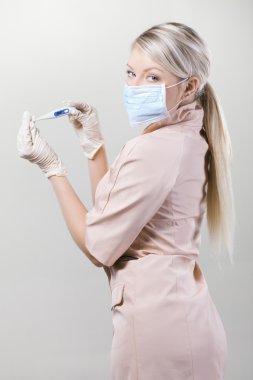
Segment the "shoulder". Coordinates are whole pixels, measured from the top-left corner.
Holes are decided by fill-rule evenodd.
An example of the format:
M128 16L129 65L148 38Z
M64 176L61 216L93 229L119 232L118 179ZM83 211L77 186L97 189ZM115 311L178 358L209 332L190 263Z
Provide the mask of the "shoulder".
M139 135L127 141L123 146L121 150L125 159L129 158L138 157L144 160L148 161L155 158L163 160L169 159L174 157L178 158L182 153L183 148L185 140L185 134L180 131L176 130L167 130L161 131L162 127L161 129L148 133Z
M179 170L183 155L184 145L184 134L180 133L177 131L164 131L162 132L157 130L146 134L139 135L127 141L122 147L118 155L111 166L109 173L111 177L115 178L119 175L128 178L129 180L140 181L140 180L149 182L153 180L159 182L167 180L169 184Z

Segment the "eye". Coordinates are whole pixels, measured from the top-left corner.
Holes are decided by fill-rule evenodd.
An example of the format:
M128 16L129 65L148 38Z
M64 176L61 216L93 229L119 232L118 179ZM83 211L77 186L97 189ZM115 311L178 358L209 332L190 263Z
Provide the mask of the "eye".
M129 70L126 70L127 75L128 74L132 73L133 75L133 72Z
M149 77L155 78L154 81L159 81L159 78L158 77L154 75L150 75Z

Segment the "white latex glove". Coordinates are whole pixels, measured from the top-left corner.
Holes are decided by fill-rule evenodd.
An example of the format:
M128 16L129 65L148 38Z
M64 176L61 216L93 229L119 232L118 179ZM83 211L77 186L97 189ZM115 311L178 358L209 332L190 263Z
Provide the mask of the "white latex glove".
M28 111L24 111L22 123L17 135L17 147L18 153L21 158L28 159L32 163L34 163L38 165L48 179L51 175L63 176L67 176L68 173L61 160L59 157L49 145L43 137L41 137L39 129L35 127L35 123L31 115Z
M88 159L93 159L96 153L104 143L100 128L100 124L97 111L95 107L93 107L87 103L67 101L62 102L67 106L75 107L79 112L75 115L68 115L68 117L73 126L76 133L79 139L85 155Z

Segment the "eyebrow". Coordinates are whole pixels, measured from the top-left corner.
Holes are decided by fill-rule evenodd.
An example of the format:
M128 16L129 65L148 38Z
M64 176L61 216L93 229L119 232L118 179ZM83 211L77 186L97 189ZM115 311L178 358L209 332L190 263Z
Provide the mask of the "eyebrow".
M148 71L152 69L158 70L162 72L164 71L156 67L148 67L150 68L145 68L147 69L143 70L144 72ZM127 62L127 66L129 66L133 71L134 69L130 66Z

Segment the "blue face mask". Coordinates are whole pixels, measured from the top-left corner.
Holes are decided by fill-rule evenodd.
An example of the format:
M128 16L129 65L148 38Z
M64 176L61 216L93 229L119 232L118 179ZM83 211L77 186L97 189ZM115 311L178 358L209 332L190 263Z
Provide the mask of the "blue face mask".
M130 124L133 127L145 127L152 123L160 120L165 118L169 116L169 112L177 106L182 100L169 110L167 110L166 103L166 88L173 87L187 80L190 77L188 77L177 83L170 86L165 86L165 83L152 85L146 85L130 86L125 83L124 86L124 102L126 110L127 111Z

